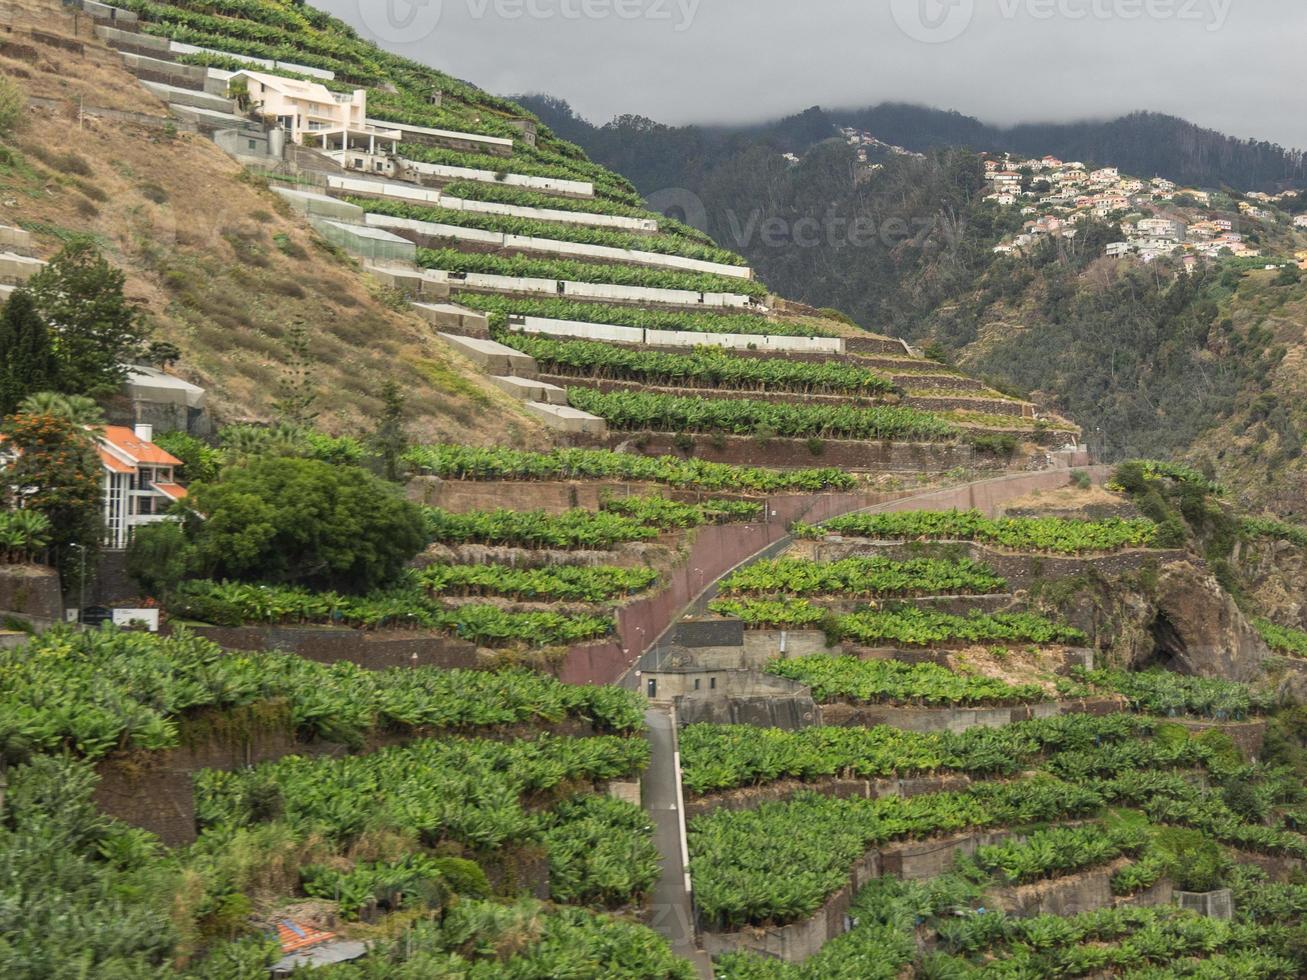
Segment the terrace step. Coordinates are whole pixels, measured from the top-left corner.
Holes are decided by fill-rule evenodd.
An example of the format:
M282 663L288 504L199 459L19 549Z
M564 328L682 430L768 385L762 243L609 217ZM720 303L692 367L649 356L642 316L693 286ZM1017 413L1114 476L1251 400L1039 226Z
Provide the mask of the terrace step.
M47 266L47 262L28 256L7 251L0 253L0 284L17 285L22 285Z
M218 49L198 46L171 40L168 49L173 56L192 55L213 55L234 60L258 68L270 71L281 71L315 78L326 81L333 81L337 77L333 71L291 62L270 60Z
M570 433L605 434L608 430L607 424L603 419L585 412L566 406L530 401L525 403L525 407L539 416L547 427Z
M513 187L570 197L592 199L595 195L593 182L500 172L474 168L424 163L407 159L400 159L399 163L402 170L410 174L417 183L438 185L463 180Z
M329 193L333 192L368 197L393 199L435 206L441 202L442 196L439 191L406 183L349 176L333 176L328 176L326 184ZM343 154L339 153L332 153L327 155L339 162Z
M625 286L606 283L587 283L562 280L517 277L482 273L456 273L429 269L422 272L423 283L447 293L450 288L466 291L494 293L528 297L547 297L646 306L658 306L676 309L702 311L706 309L748 312L766 312L753 298L742 294L702 292L654 287Z
M168 108L173 116L194 123L201 134L210 135L222 131L252 127L256 125L244 117L185 104L169 103Z
M81 7L82 11L90 16L99 24L105 24L129 31L139 30L138 15L131 11L91 0L81 0L74 5Z
M450 303L412 303L413 309L431 324L447 332L460 335L486 339L490 339L489 320L484 314Z
M381 128L397 130L404 134L404 141L420 145L438 146L459 150L508 157L513 155L514 141L509 138L432 128L397 121L368 118L367 124Z
M715 347L734 350L764 350L782 352L841 354L845 352L845 341L840 338L815 338L745 334L710 333L687 331L650 330L642 328L525 316L519 317L509 316L509 330L519 330L524 333L626 344L674 348Z
M202 109L226 115L233 116L237 114L237 107L234 100L206 92L143 79L141 83L144 88L172 106L184 106Z
M170 43L168 38L145 34L130 30L126 30L99 22L95 28L95 35L108 46L116 50L154 57L166 58L170 52Z
M450 210L506 216L562 224L614 229L640 233L656 233L659 229L658 221L651 219L645 219L626 216L511 205L492 201L483 201L437 194L439 206Z
M537 367L534 358L491 340L473 337L468 337L441 331L438 336L484 370L494 375L535 374Z
M567 406L568 402L566 389L546 382L515 376L496 376L489 378L492 384L511 395L523 401L543 403L558 406Z
M182 88L205 92L210 72L206 67L185 65L170 60L121 51L120 54L128 70L139 79L158 82Z
M694 272L747 280L754 278L750 268L673 255L591 244L494 232L484 230L370 213L365 216L368 224L399 233L421 245L447 240L485 246L515 252L523 252L580 261L594 260L652 268Z
M330 196L286 187L272 186L271 190L288 203L292 210L303 215L321 217L353 223L361 222L363 213L360 207Z
M32 235L27 231L17 227L0 225L0 248L12 254L23 256L30 256L33 248Z

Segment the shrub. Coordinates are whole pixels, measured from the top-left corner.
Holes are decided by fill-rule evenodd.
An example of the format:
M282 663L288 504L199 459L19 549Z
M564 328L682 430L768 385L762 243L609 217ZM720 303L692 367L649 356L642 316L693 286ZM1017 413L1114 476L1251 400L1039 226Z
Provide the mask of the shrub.
M5 137L11 134L17 127L21 119L23 111L26 105L26 96L22 89L12 78L0 76L0 137Z
M360 468L302 459L269 458L225 470L221 482L197 484L192 490L188 528L195 550L196 565L207 575L241 580L297 583L363 593L392 581L427 541L421 509L403 499L392 486Z

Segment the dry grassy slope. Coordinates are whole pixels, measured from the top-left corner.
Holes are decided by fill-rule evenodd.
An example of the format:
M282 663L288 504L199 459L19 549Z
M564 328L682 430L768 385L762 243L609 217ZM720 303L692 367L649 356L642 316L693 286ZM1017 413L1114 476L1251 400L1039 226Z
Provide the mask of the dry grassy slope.
M1288 354L1268 376L1264 385L1242 393L1236 413L1203 436L1195 445L1191 456L1194 460L1211 459L1223 483L1234 489L1245 503L1307 524L1307 454L1287 462L1280 458L1280 436L1263 422L1254 420L1253 406L1259 396L1269 391L1289 411L1295 427L1307 443L1307 286L1297 286L1287 295L1284 287L1272 287L1273 273L1257 272L1247 277L1227 312L1242 332L1258 324L1272 332L1275 345L1283 346Z
M148 309L157 338L175 342L185 354L177 372L209 389L213 410L223 419L268 418L285 359L285 339L291 326L302 323L310 334L324 428L336 432L365 432L380 407L377 395L383 381L393 377L405 387L414 436L484 443L542 445L551 435L434 336L430 327L372 284L355 263L334 253L273 194L207 140L187 133L170 138L156 128L90 114L78 125L77 104L161 116L165 109L123 69L116 55L96 42L84 17L77 37L88 47L82 56L34 41L25 28L72 37L74 22L51 1L37 23L37 4L15 8L12 33L0 22L0 71L18 79L32 97L57 100L56 108L34 105L14 141L22 157L0 167L0 222L34 227L41 257L50 257L71 232L91 232L128 276L127 294Z

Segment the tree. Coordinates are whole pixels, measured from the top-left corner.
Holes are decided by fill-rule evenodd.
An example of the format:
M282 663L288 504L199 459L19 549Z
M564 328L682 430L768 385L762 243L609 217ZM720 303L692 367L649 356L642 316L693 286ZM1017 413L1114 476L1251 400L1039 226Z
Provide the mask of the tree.
M50 415L65 419L83 427L96 427L105 424L103 410L93 399L76 395L70 396L48 391L40 391L26 397L18 408L21 412L31 415Z
M408 447L408 439L405 427L404 412L404 396L397 382L389 379L382 387L383 410L371 441L372 445L381 463L384 478L392 482L399 482L401 478L401 458Z
M90 239L76 239L64 247L28 284L33 299L52 330L54 347L58 362L58 391L68 394L108 394L116 392L126 379L128 365L140 357L148 330L138 309L126 300L123 291L125 273L111 266Z
M242 466L227 466L219 482L194 485L188 500L187 530L195 549L195 565L201 575L241 580L291 583L363 593L392 581L427 542L421 509L404 499L395 488L359 467L329 464L314 459L259 458Z
M57 382L57 368L53 347L47 325L38 312L32 296L26 289L18 289L0 311L0 417L14 412L23 399L32 392L48 389Z
M192 548L181 525L175 522L165 522L139 528L134 535L126 556L127 571L147 593L166 605L176 587L186 576L193 558Z
M46 515L51 525L50 541L52 557L68 583L85 558L89 566L104 540L101 466L93 439L86 429L65 417L20 412L8 418L0 429L18 455L16 460L0 477L0 486L16 497L11 504Z
M161 370L165 370L172 364L181 359L183 353L175 344L165 341L156 341L149 344L144 359L147 364L155 365Z
M180 432L170 432L157 435L153 440L155 445L182 461L182 465L180 477L188 484L198 482L212 482L218 478L223 462L224 452L191 435Z
M5 137L12 133L18 126L27 102L26 95L20 86L10 77L0 76L0 137Z
M296 427L309 428L319 413L314 408L318 393L314 361L311 355L308 333L301 323L291 327L286 341L287 357L282 377L278 382L278 399L272 405L284 423Z

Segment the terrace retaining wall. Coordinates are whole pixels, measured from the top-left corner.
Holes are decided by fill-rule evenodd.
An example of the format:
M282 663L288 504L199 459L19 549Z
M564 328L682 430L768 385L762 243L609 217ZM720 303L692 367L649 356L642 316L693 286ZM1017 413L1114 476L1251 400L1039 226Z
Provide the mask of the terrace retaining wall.
M475 668L479 666L476 644L445 635L414 631L370 631L313 627L267 626L222 627L198 626L191 628L194 633L229 650L256 651L284 651L321 663L351 662L366 669L377 670L399 667Z
M1003 468L1007 462L974 451L971 446L959 443L919 443L840 440L818 440L810 444L808 440L784 438L760 439L756 437L687 434L692 441L691 456L711 462L778 468L797 467L834 467L856 471L914 474L941 473L960 468ZM572 445L588 448L613 449L623 445L637 445L645 455L687 455L677 443L680 436L666 432L614 432L603 435L576 435L571 438Z
M874 878L891 875L907 880L920 880L937 876L950 870L958 855L973 855L978 847L1001 843L1013 837L1010 832L970 833L920 842L908 842L870 851L851 868L849 882L827 900L815 915L790 925L767 928L747 928L737 932L701 931L700 940L704 949L711 957L738 950L748 950L792 963L801 963L812 957L828 942L846 933L852 925L849 915L853 900L859 890Z
M356 752L367 753L450 732L423 729L400 732L372 732L357 748L320 740L306 742L297 740L284 710L273 701L265 705L266 720L260 718L260 705L228 712L210 710L196 714L183 727L183 742L190 738L190 744L155 752L138 751L114 753L95 764L98 780L93 800L105 814L156 834L169 846L185 846L197 838L194 787L194 774L206 769L233 771L295 755L339 758ZM510 739L546 732L573 737L593 737L596 733L592 725L572 720L549 726L514 726L476 731L477 738Z
M796 541L794 554L823 562L833 562L855 557L879 557L902 560L933 556L951 558L966 557L986 565L1007 582L1010 589L1025 590L1042 581L1060 580L1088 575L1106 578L1114 578L1160 567L1173 562L1193 561L1192 557L1182 550L1157 550L1137 549L1093 556L1031 555L1004 551L984 544L960 541L894 542L832 535L823 539Z
M766 519L757 523L702 527L696 530L687 546L687 558L671 572L663 590L634 601L619 609L614 639L604 643L579 645L569 650L558 674L566 683L605 684L617 682L635 666L639 658L678 617L688 604L725 573L768 547L788 537L790 524L800 520L817 522L889 499L894 495L867 493L831 493L827 494L783 495L764 498Z

